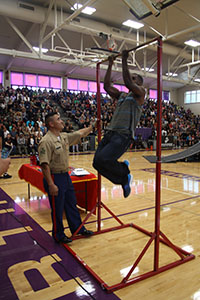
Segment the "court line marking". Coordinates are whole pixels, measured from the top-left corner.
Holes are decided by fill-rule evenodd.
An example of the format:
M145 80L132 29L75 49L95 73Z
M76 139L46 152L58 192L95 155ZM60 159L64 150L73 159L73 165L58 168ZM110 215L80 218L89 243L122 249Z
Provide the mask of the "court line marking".
M150 206L152 207L149 207L141 209L134 211L121 214L115 216L119 217L122 217L128 215L137 213L142 212L148 210L156 209L155 208L155 206ZM187 198L174 201L163 204L161 204L161 207L166 206L177 203L186 201L198 198L200 198L200 195L197 195L193 197L189 197ZM112 215L111 217L107 217L102 219L102 221L108 220L113 218ZM86 222L86 224L90 224L98 222L95 219L94 221ZM69 227L64 227L64 229L69 229ZM46 232L50 233L52 231L50 230Z
M173 189L166 187L162 186L162 183L161 185L161 189L165 189L173 192L184 194L190 196L195 196L195 194L193 194L181 191L174 189ZM148 183L145 182L144 184L148 185L155 186L154 184Z

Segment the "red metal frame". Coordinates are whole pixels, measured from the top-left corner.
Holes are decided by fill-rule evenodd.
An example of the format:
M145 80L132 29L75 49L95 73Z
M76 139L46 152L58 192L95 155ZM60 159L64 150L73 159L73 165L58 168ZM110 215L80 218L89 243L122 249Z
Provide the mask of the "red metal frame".
M196 258L193 254L185 251L172 243L160 230L160 200L161 192L160 194L161 186L161 137L162 115L162 37L157 38L152 40L134 48L129 50L129 52L145 46L153 42L157 41L158 45L157 52L158 63L157 66L157 89L158 93L157 108L157 148L156 153L157 157L156 166L156 184L155 203L156 201L155 210L155 231L152 233L134 224L124 224L101 200L101 177L98 173L98 199L97 203L92 210L86 217L83 222L72 236L72 239L84 238L76 235L80 229L82 227L97 208L97 231L93 233L95 235L112 231L128 227L132 227L149 236L150 238L132 266L127 275L119 283L109 286L67 245L63 243L63 245L81 264L101 285L106 291L111 292L122 288L137 282L155 275L172 268ZM130 279L130 277L136 267L142 259L154 240L154 263L153 270L138 276L136 276ZM161 242L175 251L180 258L174 262L161 267L159 267L159 248ZM100 94L100 64L107 60L98 63L96 72L97 80L97 96L98 136L98 143L101 139L101 117ZM121 225L102 230L101 227L101 209L103 208ZM115 56L121 55L119 54Z

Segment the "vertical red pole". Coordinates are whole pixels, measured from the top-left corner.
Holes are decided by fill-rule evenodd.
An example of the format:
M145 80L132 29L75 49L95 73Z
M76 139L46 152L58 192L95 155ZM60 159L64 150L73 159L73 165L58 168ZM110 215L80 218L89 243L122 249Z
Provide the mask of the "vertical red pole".
M156 167L156 192L155 197L156 199L155 217L155 229L156 237L155 235L154 256L154 271L158 270L159 264L159 246L160 224L160 213L161 183L161 143L162 121L162 38L160 37L158 38L157 55L157 61L158 59L157 68L157 143L156 154L157 158Z
M97 90L97 122L98 140L98 144L101 140L101 105L100 88L100 63L97 63L96 72ZM101 229L101 176L98 172L98 186L97 184L98 206L97 217L98 223L97 230L100 231Z

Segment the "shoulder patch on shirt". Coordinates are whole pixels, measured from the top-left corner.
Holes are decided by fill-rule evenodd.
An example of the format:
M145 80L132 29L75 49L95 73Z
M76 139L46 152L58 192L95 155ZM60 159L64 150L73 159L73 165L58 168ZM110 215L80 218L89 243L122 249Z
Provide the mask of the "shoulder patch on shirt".
M45 148L41 148L40 151L40 155L45 155L46 151Z

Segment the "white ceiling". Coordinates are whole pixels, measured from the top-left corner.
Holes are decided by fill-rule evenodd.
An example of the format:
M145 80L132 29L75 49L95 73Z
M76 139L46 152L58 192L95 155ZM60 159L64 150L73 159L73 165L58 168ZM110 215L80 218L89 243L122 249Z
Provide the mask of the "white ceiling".
M199 58L199 49L195 49L192 55L192 48L184 45L184 40L195 39L200 42L200 0L180 0L167 8L163 9L158 17L152 15L140 21L146 25L138 31L126 27L121 23L128 19L139 21L130 12L128 7L123 0L83 0L78 2L84 5L88 3L97 10L91 17L79 12L74 19L73 11L69 7L77 1L73 0L25 0L21 1L13 0L0 0L0 66L4 69L31 71L73 77L95 79L95 64L91 59L96 57L100 58L107 57L109 53L87 50L93 47L99 47L106 48L106 41L99 36L99 32L112 36L117 44L117 50L132 49L138 43L150 40L159 34L163 36L163 76L167 71L179 73L177 78L171 78L164 77L163 86L169 88L178 88L188 84L195 84L193 78L200 78L200 69ZM130 55L130 69L144 76L146 87L156 87L156 74L157 62L156 47L152 46L136 52L136 67L133 63L133 57ZM41 46L50 50L46 53L39 56L32 51L32 46L39 46L41 29L45 28L44 36L48 37ZM122 83L120 58L113 72L113 81ZM155 72L145 74L139 69L145 66L150 67L154 65ZM106 64L102 64L101 79L105 76ZM28 5L32 10L20 7L19 3ZM50 34L55 28L55 35ZM63 23L68 17L68 22Z

